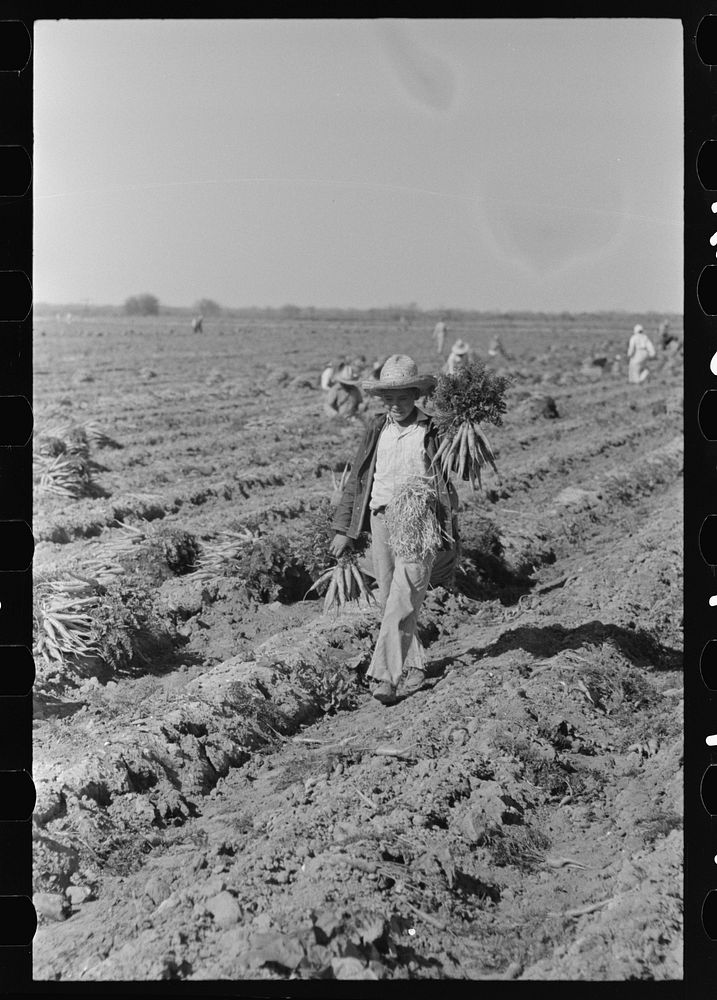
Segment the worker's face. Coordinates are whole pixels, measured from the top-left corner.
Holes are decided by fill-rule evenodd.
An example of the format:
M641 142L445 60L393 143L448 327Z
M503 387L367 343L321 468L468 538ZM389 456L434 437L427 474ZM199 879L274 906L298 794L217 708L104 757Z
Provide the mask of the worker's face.
M414 389L405 389L403 390L390 390L382 392L382 400L389 416L394 420L399 422L407 418L413 410L417 396Z

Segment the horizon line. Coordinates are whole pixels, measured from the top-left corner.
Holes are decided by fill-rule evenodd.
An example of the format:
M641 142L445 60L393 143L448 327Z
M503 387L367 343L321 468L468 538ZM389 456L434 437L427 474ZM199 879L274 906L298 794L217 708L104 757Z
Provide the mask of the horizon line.
M406 314L428 314L469 313L488 315L495 315L519 313L550 314L605 314L610 313L676 315L683 316L683 310L669 309L631 307L571 308L532 308L526 307L492 308L461 306L422 307L414 305L395 304L366 306L329 306L299 305L295 303L285 303L278 305L221 306L217 303L219 312L215 314L206 314L205 319L219 319L233 314L267 312L330 313L402 312ZM78 314L90 315L97 310L113 310L129 318L156 318L176 312L198 313L197 305L176 305L159 303L159 313L145 315L122 313L125 303L89 303L84 300L68 301L62 302L39 302L32 306L33 317L39 311L70 311L74 309Z

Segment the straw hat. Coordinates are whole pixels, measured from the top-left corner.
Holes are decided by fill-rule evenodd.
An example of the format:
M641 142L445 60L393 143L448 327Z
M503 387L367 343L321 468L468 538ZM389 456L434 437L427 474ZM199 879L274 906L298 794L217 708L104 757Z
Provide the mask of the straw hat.
M407 355L391 355L386 360L381 369L380 378L362 382L362 388L369 393L378 393L388 390L416 388L422 396L435 386L436 381L435 376L428 374L419 374L416 362Z
M470 349L469 345L466 342L459 338L452 346L451 353L458 355L463 355L468 353Z

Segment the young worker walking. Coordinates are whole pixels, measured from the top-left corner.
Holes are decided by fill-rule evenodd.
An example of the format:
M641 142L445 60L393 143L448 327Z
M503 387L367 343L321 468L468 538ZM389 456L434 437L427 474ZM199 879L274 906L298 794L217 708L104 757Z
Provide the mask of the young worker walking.
M454 513L457 507L456 493L452 485L432 463L440 442L436 426L431 417L416 405L416 401L432 389L436 381L433 375L419 375L416 363L406 355L392 355L384 362L379 380L363 382L363 391L379 396L385 407L385 413L373 418L369 424L352 463L350 474L332 524L336 532L329 549L337 559L365 529L371 532L373 567L378 586L378 600L384 612L368 675L377 683L371 694L384 705L397 701L397 689L406 665L413 667L402 690L407 694L417 691L425 681L423 650L416 633L417 620L436 560L456 547ZM431 480L436 492L435 512L442 539L443 552L430 552L422 558L407 560L394 552L386 525L386 509L401 487L415 477Z

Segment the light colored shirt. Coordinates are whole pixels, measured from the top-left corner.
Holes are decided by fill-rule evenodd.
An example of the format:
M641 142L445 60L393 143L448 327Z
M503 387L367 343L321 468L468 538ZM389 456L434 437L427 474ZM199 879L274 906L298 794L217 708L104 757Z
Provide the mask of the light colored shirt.
M405 482L415 477L427 478L427 460L424 444L426 428L427 414L417 408L417 416L415 421L407 426L403 427L389 418L381 431L377 446L377 453L371 497L369 507L374 510L387 505Z
M643 332L638 332L631 335L628 346L627 353L628 358L633 358L637 362L641 362L649 358L654 358L657 354L654 346L648 335Z

